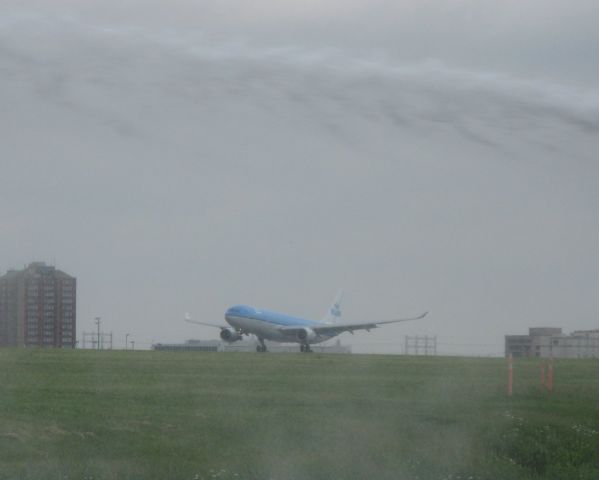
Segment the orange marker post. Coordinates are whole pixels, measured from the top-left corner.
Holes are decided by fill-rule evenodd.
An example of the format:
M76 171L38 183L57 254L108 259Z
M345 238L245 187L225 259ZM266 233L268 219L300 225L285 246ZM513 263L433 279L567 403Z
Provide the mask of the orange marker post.
M508 359L508 379L507 393L511 398L513 391L513 357L512 353L510 353Z
M545 386L545 366L544 361L541 361L540 368L540 373L541 387L544 388Z
M549 393L553 391L553 360L552 358L548 365L548 367L546 387Z

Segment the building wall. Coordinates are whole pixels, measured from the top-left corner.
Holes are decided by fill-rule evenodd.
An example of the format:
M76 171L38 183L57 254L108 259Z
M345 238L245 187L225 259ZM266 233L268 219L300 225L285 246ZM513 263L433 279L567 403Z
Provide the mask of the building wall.
M553 339L552 352L553 350L553 356L564 358L599 358L599 334L575 334Z
M505 353L507 357L510 353L515 357L527 357L531 356L532 344L530 336L526 335L505 335Z
M0 278L0 345L18 345L18 323L19 313L23 308L19 306L22 302L21 296L22 290L19 272L15 271L10 271Z
M65 347L74 347L76 343L76 278L41 262L34 262L22 271L11 271L0 278L0 345L17 346Z

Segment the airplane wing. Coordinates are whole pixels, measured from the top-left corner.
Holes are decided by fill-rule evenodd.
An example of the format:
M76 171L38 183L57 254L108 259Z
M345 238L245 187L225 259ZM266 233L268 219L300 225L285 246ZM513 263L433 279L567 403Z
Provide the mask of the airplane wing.
M335 333L337 334L346 331L352 332L356 330L368 330L376 328L380 325L400 322L417 320L425 317L429 312L425 312L419 316L413 317L373 322L363 323L341 323L310 326L313 331L318 334ZM291 334L297 333L297 331L302 330L304 327L289 326L278 329L284 333Z
M200 325L223 329L227 328L227 326L198 321L194 320L192 320L189 313L186 313L184 319L186 322Z

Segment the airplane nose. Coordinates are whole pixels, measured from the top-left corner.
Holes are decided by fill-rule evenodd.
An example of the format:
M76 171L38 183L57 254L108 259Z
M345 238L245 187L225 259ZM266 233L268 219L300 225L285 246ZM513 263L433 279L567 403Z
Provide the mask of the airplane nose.
M239 315L240 311L240 310L239 306L233 306L229 308L228 308L225 313L225 319L227 319L227 320L231 317L238 315Z

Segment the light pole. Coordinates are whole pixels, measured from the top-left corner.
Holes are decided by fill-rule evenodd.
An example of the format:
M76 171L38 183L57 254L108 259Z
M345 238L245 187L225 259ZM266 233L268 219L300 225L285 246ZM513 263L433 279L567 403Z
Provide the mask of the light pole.
M135 341L132 341L130 342L132 346L131 350L132 349L133 352L134 348Z
M95 322L97 325L97 334L98 350L100 350L100 331L101 317L95 317Z
M126 333L125 348L126 352L128 348L127 346L128 344L128 338L130 334L128 333Z

